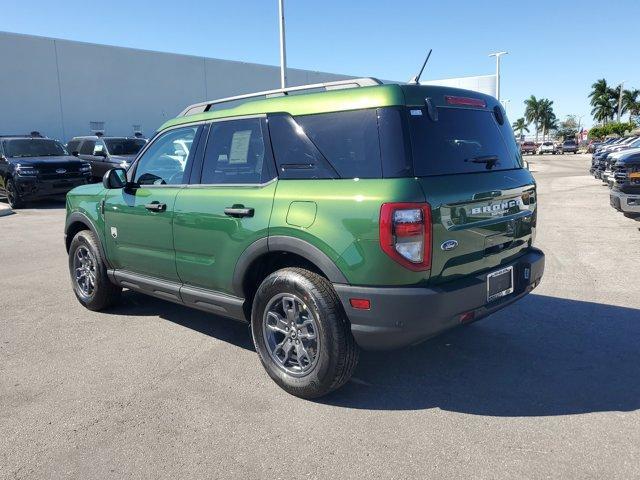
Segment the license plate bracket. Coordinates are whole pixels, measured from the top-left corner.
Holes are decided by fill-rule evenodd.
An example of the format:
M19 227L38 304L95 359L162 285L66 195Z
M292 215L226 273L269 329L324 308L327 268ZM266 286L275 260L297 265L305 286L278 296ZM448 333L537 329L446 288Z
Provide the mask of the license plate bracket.
M499 270L492 272L487 275L487 303L491 302L513 293L514 289L513 266L509 266Z

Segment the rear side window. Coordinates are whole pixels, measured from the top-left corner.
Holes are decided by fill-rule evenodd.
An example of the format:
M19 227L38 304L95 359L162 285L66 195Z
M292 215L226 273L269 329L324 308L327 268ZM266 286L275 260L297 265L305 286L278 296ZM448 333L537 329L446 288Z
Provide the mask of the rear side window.
M520 155L512 132L506 121L502 127L497 123L493 112L479 109L447 107L438 107L436 115L429 115L426 108L419 109L413 108L408 112L409 123L413 152L415 176L442 175L494 171L521 168Z
M85 140L82 145L80 149L79 153L85 155L93 155L96 142L92 140Z
M258 118L244 119L211 123L201 177L201 184L259 184L271 179L269 164L271 160L269 153L264 141L263 126L262 120Z
M301 126L288 114L269 115L269 130L280 179L330 179L339 178L337 173L307 136Z
M331 113L301 116L295 117L296 122L300 125L308 137L338 173L341 178L382 178L382 172L380 148L376 110L371 108L366 110L346 111Z

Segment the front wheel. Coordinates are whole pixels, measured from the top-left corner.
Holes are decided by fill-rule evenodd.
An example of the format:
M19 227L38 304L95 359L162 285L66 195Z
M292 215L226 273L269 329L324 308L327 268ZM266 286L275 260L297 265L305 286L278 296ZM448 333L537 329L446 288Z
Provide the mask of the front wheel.
M77 233L71 243L69 250L69 269L74 292L79 302L89 310L100 311L114 304L120 298L121 288L113 284L108 278L106 266L101 256L96 236L90 230L84 230Z
M18 189L13 179L8 179L6 186L6 195L9 206L13 209L18 209L24 207L24 202L22 199Z
M330 282L322 276L301 268L287 268L272 273L260 285L253 302L251 327L254 344L264 368L273 380L288 393L303 398L317 398L339 388L349 380L357 364L359 352L340 301Z

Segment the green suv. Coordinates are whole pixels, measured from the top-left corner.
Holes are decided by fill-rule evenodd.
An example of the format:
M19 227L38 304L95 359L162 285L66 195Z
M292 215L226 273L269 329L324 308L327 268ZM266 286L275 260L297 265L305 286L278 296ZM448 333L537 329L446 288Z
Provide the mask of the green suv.
M391 349L415 344L455 326L478 320L520 299L539 284L544 270L544 254L532 246L536 233L537 199L535 182L523 163L505 112L495 98L474 92L435 86L383 84L373 79L359 79L247 95L194 105L159 129L127 171L118 168L107 171L101 184L79 186L67 195L66 245L73 288L78 299L87 309L102 310L113 304L125 288L249 323L255 347L268 374L287 392L307 399L324 395L347 382L357 364L359 349Z

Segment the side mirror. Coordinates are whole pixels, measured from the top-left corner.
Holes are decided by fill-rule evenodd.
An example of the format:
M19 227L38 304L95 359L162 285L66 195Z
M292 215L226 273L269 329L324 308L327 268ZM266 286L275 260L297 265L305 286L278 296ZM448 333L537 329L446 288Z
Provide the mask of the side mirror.
M125 169L121 168L114 168L107 171L103 177L103 184L104 188L109 189L120 189L124 188L127 184L127 174Z

